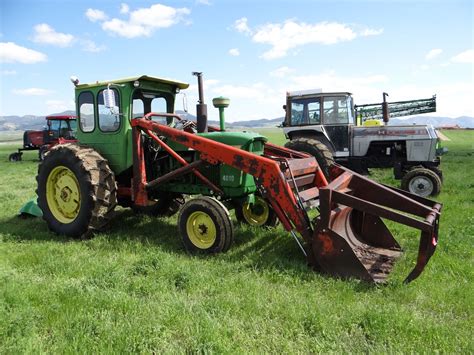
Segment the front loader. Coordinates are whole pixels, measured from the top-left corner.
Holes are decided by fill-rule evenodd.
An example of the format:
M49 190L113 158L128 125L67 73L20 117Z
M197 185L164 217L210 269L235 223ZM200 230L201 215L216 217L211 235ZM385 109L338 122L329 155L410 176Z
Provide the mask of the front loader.
M256 225L273 225L276 220L294 237L311 266L316 270L339 277L352 277L371 282L384 282L403 251L381 219L391 220L422 231L416 266L406 279L407 283L419 276L436 248L441 204L376 183L337 164L331 165L328 179L315 159L307 154L268 143L266 138L254 133L225 131L224 110L230 101L223 97L212 100L220 112L220 128L207 126L207 110L204 103L201 74L197 72L200 95L197 122L188 121L173 113L176 92L187 87L184 83L145 76L130 79L76 86L79 123L78 134L79 144L58 145L52 149L38 169L38 202L49 228L58 233L79 237L103 228L111 217L117 203L141 213L150 213L157 216L169 216L179 211L178 226L185 248L190 252L216 253L228 250L233 242L233 228L228 209L236 208L236 214L246 217L242 221ZM155 99L163 99L162 112L154 112ZM316 208L320 214L314 218L307 212Z

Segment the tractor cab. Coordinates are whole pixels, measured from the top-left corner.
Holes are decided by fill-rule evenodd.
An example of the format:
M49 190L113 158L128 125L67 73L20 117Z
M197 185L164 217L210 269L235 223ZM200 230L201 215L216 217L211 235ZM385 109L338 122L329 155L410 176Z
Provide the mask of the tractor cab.
M350 92L343 92L323 93L318 89L311 90L288 92L285 109L286 115L283 125L285 128L285 133L295 131L304 132L304 126L316 126L333 152L340 155L348 155L349 151L349 134L350 126L356 125L355 118L353 100Z
M44 131L44 144L48 144L61 138L68 140L74 140L77 128L76 117L68 115L64 115L60 116L46 116L47 123L47 127Z

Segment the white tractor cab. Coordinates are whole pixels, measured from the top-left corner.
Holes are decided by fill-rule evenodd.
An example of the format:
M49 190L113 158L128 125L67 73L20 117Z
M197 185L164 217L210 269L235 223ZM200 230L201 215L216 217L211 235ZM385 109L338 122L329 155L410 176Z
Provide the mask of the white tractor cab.
M440 148L440 141L433 125L412 125L394 126L388 125L389 118L432 112L436 112L436 96L426 99L388 103L384 92L382 103L355 106L350 92L333 92L323 93L321 89L287 92L285 108L285 119L282 125L286 138L290 140L285 146L292 149L306 152L314 155L327 176L331 165L335 162L363 174L367 174L369 168L382 168L393 167L395 179L401 179L401 188L421 196L437 195L440 191L442 182L442 173L440 169L440 155L446 152L447 148Z

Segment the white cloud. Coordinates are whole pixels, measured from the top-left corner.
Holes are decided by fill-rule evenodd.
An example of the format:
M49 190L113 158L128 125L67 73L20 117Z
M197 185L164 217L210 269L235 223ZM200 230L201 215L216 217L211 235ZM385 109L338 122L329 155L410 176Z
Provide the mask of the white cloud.
M116 18L103 22L101 27L107 32L127 38L133 38L143 36L150 36L157 29L170 27L182 21L186 15L190 14L190 10L186 8L175 8L156 3L148 8L141 8L129 13L129 19L124 21Z
M125 3L122 3L120 7L120 13L123 14L128 14L130 10L129 6Z
M364 37L369 36L379 35L383 33L383 28L379 29L375 29L365 28L365 29L359 32L359 35Z
M324 92L342 91L354 93L355 98L355 102L361 104L375 102L380 98L381 100L382 91L386 90L389 83L389 78L386 76L381 74L377 74L362 76L345 76L339 75L333 70L317 74L302 75L293 77L286 90L302 90L318 88L322 88Z
M293 72L295 70L286 66L285 66L277 68L273 71L270 72L270 76L276 77L278 78L282 78L287 76Z
M59 113L68 110L74 110L74 101L70 100L71 101L57 100L47 100L46 102L46 106L49 113Z
M239 56L240 54L240 52L238 48L233 48L229 50L228 53L232 56Z
M247 35L251 35L252 34L252 30L249 27L247 23L248 19L245 17L239 19L234 22L234 27L239 33L243 33Z
M211 2L208 0L196 0L196 3L202 5L207 5L207 6L211 5Z
M309 24L302 22L299 23L293 20L287 20L283 23L266 24L257 28L252 36L252 40L257 43L267 44L271 46L270 50L263 53L262 58L269 60L283 57L287 55L289 50L298 47L309 44L320 44L327 45L334 44L345 41L350 41L354 39L359 35L364 36L380 34L382 30L375 30L367 28L360 35L348 25L342 23L332 22L323 22L315 24ZM233 26L240 32L245 32L244 24L248 29L246 18L244 22L239 23L240 30L237 25Z
M474 49L470 49L463 52L462 52L451 58L452 61L458 63L474 63Z
M14 70L2 70L1 73L1 75L6 76L15 75L18 73Z
M47 56L40 52L20 46L12 42L0 42L0 62L7 63L13 63L17 62L27 64L31 64L39 62L43 62L47 60Z
M105 21L108 17L103 11L96 9L88 8L85 14L88 19L93 22L101 21Z
M443 51L442 49L436 48L438 49L433 49L428 52L425 57L425 59L430 60L431 60L439 56Z
M52 93L52 91L50 90L39 88L28 88L26 89L14 89L13 88L12 93L16 95L27 96L44 96L48 95Z
M252 119L269 118L273 118L284 115L281 108L284 101L284 91L276 88L265 83L258 82L249 84L241 85L225 84L212 86L209 91L213 97L218 96L224 96L230 98L230 106L226 110L226 120L230 121L238 121ZM209 110L210 119L217 119L218 110ZM257 111L255 107L259 108Z
M61 47L66 47L71 45L73 40L74 40L74 36L70 34L60 33L55 31L52 27L45 23L36 25L34 28L35 32L33 39L34 42L43 44L47 44L56 46Z
M97 45L94 41L90 40L81 40L81 42L82 50L88 52L97 53L105 50L107 48L103 45Z

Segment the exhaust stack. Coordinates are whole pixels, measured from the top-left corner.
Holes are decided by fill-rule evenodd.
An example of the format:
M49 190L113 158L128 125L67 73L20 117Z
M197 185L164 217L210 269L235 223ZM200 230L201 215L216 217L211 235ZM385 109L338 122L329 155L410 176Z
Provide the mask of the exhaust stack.
M388 93L383 92L383 98L382 109L383 121L386 125L389 121L389 113L388 102L386 101L386 97L389 96Z
M203 133L208 131L207 118L207 106L204 102L203 86L202 77L202 72L193 72L192 75L197 76L198 82L198 94L199 96L198 103L196 106L197 129L197 133Z

